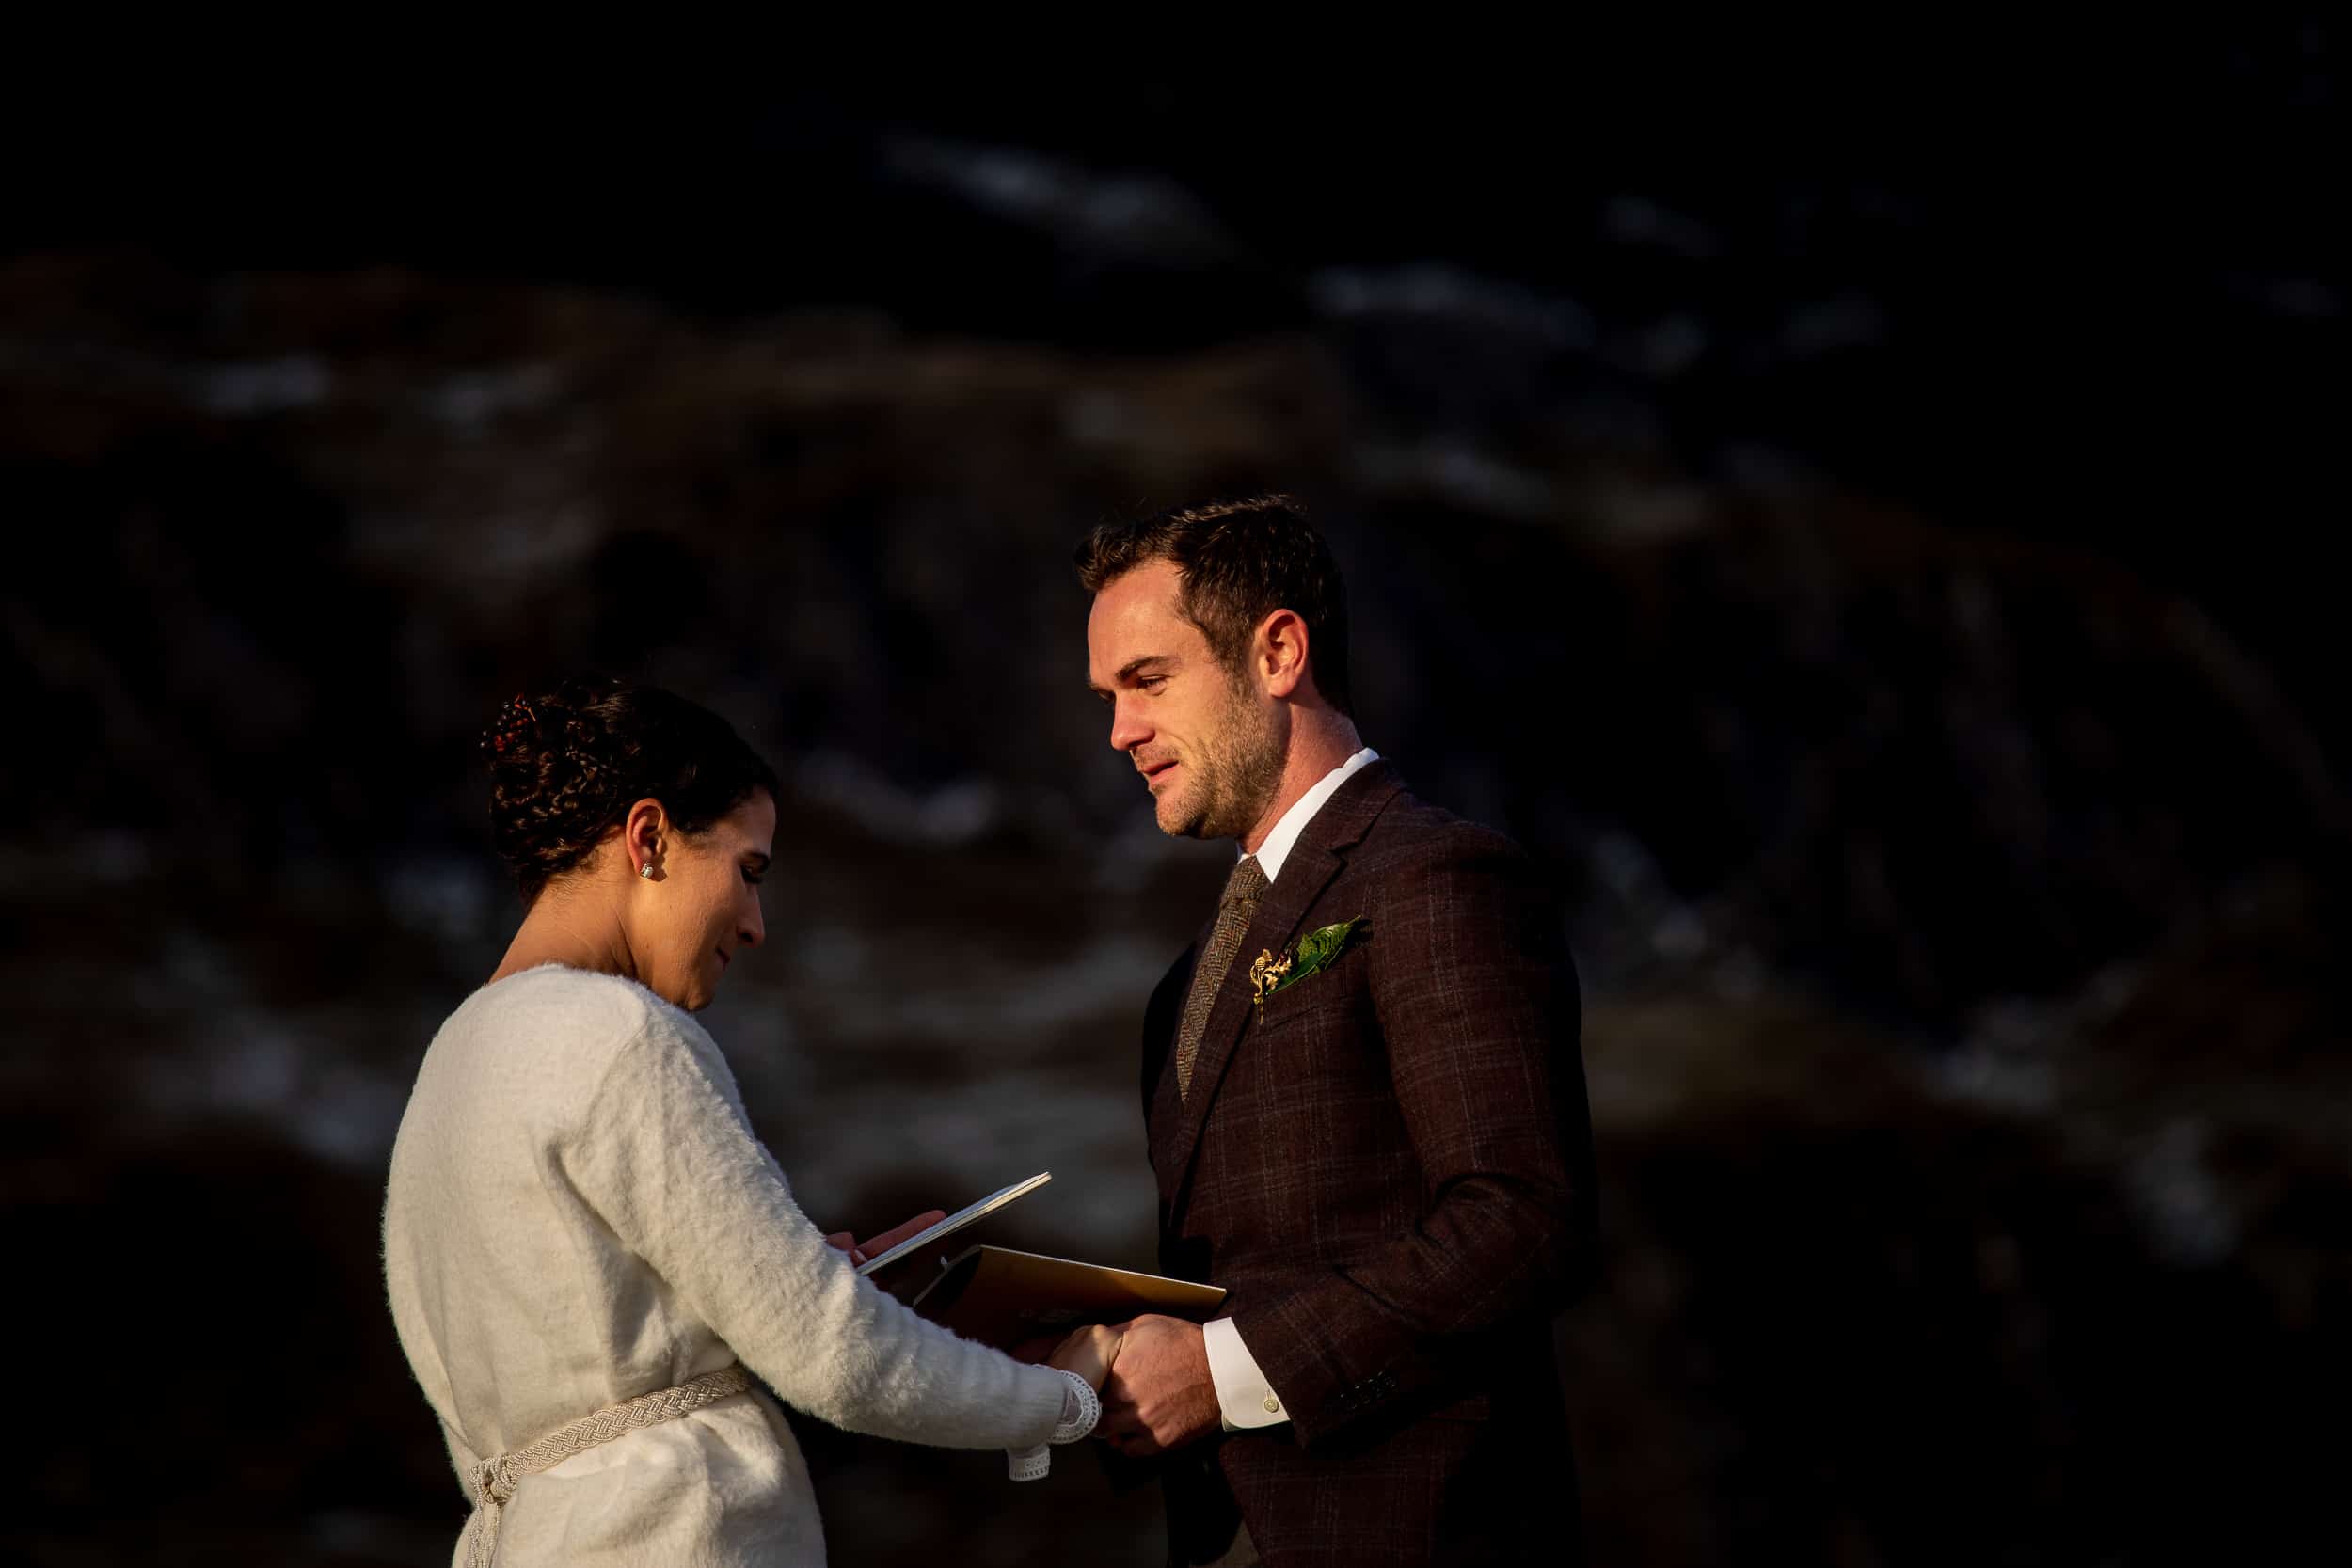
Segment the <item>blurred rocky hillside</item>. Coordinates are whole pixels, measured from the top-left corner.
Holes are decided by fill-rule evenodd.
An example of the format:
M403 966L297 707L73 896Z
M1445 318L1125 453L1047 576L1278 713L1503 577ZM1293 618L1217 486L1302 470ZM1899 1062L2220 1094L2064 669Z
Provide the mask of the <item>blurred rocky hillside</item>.
M422 261L259 267L129 244L50 248L0 263L0 508L19 557L0 586L0 635L21 680L1 773L0 964L24 1014L0 1062L0 1184L21 1248L72 1284L26 1313L37 1392L72 1390L11 1514L8 1555L36 1562L438 1562L462 1509L382 1309L374 1247L382 1166L415 1064L439 1018L492 967L516 913L486 856L473 737L504 695L581 665L677 686L729 713L787 776L769 948L710 1015L758 1123L818 1218L866 1228L1052 1167L995 1239L1142 1263L1152 1241L1131 1057L1142 997L1215 895L1220 850L1162 841L1088 696L1071 544L1095 518L1268 485L1297 492L1327 525L1351 578L1364 732L1428 797L1516 833L1557 874L1581 976L1606 1224L1598 1285L1559 1328L1596 1560L2075 1563L2266 1558L2320 1521L2352 1319L2344 734L2324 670L2336 591L2296 553L2335 499L2304 439L2325 421L2304 372L2342 347L2342 293L2291 246L2258 266L2211 236L2114 297L2168 300L2185 359L2160 374L2086 251L2020 261L2020 214L1888 185L1589 202L1576 297L1482 257L1320 260L1232 181L1154 175L906 123L859 141L860 173L804 194L821 217L863 192L945 272L1025 280L993 319L948 283L760 310L649 280ZM1152 1499L1109 1499L1080 1467L1009 1493L992 1457L906 1450L803 1424L840 1561L1155 1562ZM1995 346L1973 360L1944 241L1965 232ZM2144 171L2106 198L2157 235Z

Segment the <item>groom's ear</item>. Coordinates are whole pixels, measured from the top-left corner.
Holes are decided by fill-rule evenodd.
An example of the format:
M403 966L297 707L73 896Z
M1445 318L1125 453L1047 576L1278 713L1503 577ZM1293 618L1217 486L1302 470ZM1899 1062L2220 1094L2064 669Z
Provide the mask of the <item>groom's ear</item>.
M1304 620L1293 610L1278 609L1261 623L1253 641L1253 664L1268 695L1285 699L1292 697L1309 675L1309 633Z

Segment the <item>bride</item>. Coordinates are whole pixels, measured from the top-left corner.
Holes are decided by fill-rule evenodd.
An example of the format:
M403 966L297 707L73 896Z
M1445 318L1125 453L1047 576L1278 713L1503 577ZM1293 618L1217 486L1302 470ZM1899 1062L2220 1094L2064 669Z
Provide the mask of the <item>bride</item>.
M1045 1446L1089 1433L1117 1337L1100 1327L1073 1333L1046 1366L1030 1366L926 1323L857 1275L849 1236L827 1237L798 1210L776 1161L751 1132L727 1062L696 1020L732 961L764 936L758 885L771 860L775 777L720 718L673 694L610 682L580 682L508 704L486 736L495 846L517 878L529 911L495 974L445 1021L425 1055L392 1152L382 1235L389 1302L400 1338L475 1510L455 1552L458 1563L822 1564L824 1544L807 1472L787 1426L761 1386L834 1426L912 1442L1011 1450L1015 1478L1043 1474Z

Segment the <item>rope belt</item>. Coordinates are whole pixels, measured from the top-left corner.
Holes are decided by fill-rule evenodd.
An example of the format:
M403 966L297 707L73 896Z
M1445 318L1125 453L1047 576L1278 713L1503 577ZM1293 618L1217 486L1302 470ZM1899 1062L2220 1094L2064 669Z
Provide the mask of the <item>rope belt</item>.
M739 1362L672 1387L611 1405L565 1425L526 1446L478 1463L467 1480L480 1520L469 1559L472 1568L492 1568L503 1505L510 1501L520 1480L546 1471L572 1456L628 1433L678 1418L752 1387L752 1376Z

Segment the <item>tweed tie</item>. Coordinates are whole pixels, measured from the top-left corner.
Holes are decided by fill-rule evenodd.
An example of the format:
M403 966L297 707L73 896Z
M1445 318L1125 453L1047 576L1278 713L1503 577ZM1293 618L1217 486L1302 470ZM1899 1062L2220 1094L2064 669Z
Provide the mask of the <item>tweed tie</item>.
M1188 1097L1192 1072L1213 1006L1268 883L1254 855L1242 857L1232 871L1221 898L1218 916L1197 966L1187 997L1175 1049L1175 1061L1180 1097Z

